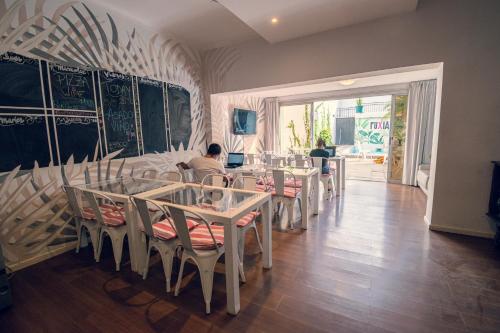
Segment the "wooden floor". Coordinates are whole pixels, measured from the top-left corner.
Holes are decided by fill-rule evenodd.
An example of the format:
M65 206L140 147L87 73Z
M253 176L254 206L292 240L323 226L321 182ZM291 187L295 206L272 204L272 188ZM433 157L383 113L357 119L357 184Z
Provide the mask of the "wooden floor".
M7 332L252 332L500 332L500 257L492 248L492 241L430 232L423 221L425 198L419 189L374 182L349 181L344 198L321 206L320 216L314 218L311 229L273 233L273 268L263 272L253 236L249 233L245 263L248 282L241 286L241 313L235 317L225 314L224 274L216 274L211 316L204 314L204 306L199 279L191 267L190 281L177 298L165 293L163 273L159 262L153 265L148 279L144 281L124 264L121 272L115 272L109 243L101 264L92 261L90 248L77 254L70 252L16 273L11 280L15 306L0 314L0 331ZM179 268L175 262L174 272Z

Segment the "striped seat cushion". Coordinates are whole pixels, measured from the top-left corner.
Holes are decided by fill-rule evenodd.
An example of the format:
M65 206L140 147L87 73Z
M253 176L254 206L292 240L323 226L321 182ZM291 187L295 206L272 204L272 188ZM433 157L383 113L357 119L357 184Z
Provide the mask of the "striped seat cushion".
M284 183L285 187L297 188L301 188L302 186L302 180L286 179Z
M257 183L256 188L255 190L261 192L266 192L267 190L267 189L266 185L262 184L258 184Z
M289 187L285 187L284 190L284 197L292 198L296 198L300 191L295 188ZM272 192L272 196L274 196L278 195L274 189Z
M251 222L255 220L256 217L260 215L260 211L256 211L258 212L251 212L241 218L237 222L237 226L240 227L244 227L251 223Z
M160 221L154 224L153 223L153 228L154 236L161 239L168 240L172 239L177 237L176 230L172 228L173 222L169 217L165 219ZM191 230L200 224L192 219L187 219L186 221L189 230ZM170 221L172 223L169 223L169 219Z
M215 249L214 243L207 226L205 224L201 224L190 231L190 237L192 245L194 249L203 250L210 250ZM224 242L224 227L217 225L211 225L210 228L216 241L218 247L223 246Z
M302 186L302 180L295 180L291 178L287 179L285 179L284 183L285 187L297 188L301 188ZM268 178L267 185L271 187L273 187L275 186L273 178ZM263 182L260 183L263 184Z
M124 225L125 223L125 217L124 219L125 213L123 207L116 207L112 205L108 204L101 204L99 208L105 224L112 227ZM82 214L84 219L91 220L95 220L96 216L93 209L90 207L85 207Z

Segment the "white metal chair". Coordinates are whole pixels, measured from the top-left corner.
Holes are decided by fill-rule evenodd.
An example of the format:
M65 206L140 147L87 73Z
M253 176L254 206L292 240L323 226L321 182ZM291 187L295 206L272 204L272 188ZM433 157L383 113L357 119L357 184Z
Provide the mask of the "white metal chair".
M86 214L85 208L89 209L89 203L85 207L84 199L81 194L81 190L75 187L69 186L62 186L67 195L69 203L72 209L74 216L77 235L77 242L75 252L78 254L81 246L83 231L86 230L89 234L93 249L94 258L97 262L98 254L98 246L99 242L100 226L94 218L88 218L92 216Z
M159 179L171 181L176 182L182 182L183 180L182 174L178 171L167 171L160 173L158 176Z
M261 215L259 209L251 212L244 216L237 222L238 242L238 252L240 260L240 272L242 272L242 279L245 283L246 280L243 267L244 257L245 236L247 231L250 229L254 230L257 242L259 246L260 252L263 252L262 244L257 230L256 221L257 217ZM257 191L257 177L251 176L240 176L233 181L232 188L245 190L252 191Z
M296 154L294 155L295 165L297 167L305 167L305 164L307 160L305 159L304 155L300 154Z
M301 209L300 203L301 199L301 187L289 187L285 186L285 183L290 182L296 185L297 181L296 178L290 171L282 170L272 170L274 186L274 190L272 192L273 207L277 207L279 203L283 203L287 210L290 228L293 229L293 224L295 221L294 214L294 210L295 202L299 200L299 208Z
M158 171L154 169L147 169L143 171L142 174L141 178L152 179L156 179L158 175Z
M248 154L246 155L247 159L247 164L251 165L256 164L257 156L256 154Z
M219 259L225 252L224 243L224 226L212 225L204 219L200 214L188 213L195 217L201 224L189 232L186 215L184 211L178 208L172 207L167 207L172 217L180 241L183 247L181 259L181 263L176 285L174 295L178 296L180 290L185 262L190 259L197 267L200 274L206 313L210 314L210 305L212 296L214 269L216 264Z
M185 183L193 183L194 181L193 169L185 169L184 166L186 164L182 163L175 164L177 165L178 170L182 177L182 181Z
M202 179L201 184L202 188L204 186L225 187L228 187L230 183L230 180L228 176L223 174L212 173L207 175Z
M180 243L177 237L177 233L169 214L163 207L159 206L150 200L131 196L131 200L138 212L142 223L142 228L139 228L143 231L147 246L147 255L144 262L143 279L147 278L149 267L149 261L152 249L156 249L159 253L162 261L166 283L166 292L170 292L171 274L174 255L176 250ZM191 222L191 229L196 225Z
M330 168L330 172L327 174L323 174L322 171L323 161L326 161L326 163L330 163L328 159L323 157L311 157L311 163L313 167L319 169L320 175L320 180L323 185L324 191L323 197L326 201L332 198L334 189L336 190L335 178L335 174L336 170Z
M111 240L116 267L116 271L120 271L120 266L123 250L123 244L124 238L127 234L127 229L123 207L118 206L113 200L106 195L85 190L82 190L90 205L90 209L83 213L87 215L87 219L95 219L100 226L99 237L99 241L96 260L98 263L100 260L100 256L102 251L104 235L108 235Z

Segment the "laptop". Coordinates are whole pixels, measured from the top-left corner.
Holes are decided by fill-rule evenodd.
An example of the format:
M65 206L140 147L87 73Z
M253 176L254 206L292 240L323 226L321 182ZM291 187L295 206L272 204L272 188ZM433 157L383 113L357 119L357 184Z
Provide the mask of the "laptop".
M243 165L244 161L244 154L242 153L228 153L227 161L227 165L224 167L230 169L240 167Z
M336 147L334 146L329 146L325 147L325 150L327 150L329 154L329 157L335 157L336 153Z

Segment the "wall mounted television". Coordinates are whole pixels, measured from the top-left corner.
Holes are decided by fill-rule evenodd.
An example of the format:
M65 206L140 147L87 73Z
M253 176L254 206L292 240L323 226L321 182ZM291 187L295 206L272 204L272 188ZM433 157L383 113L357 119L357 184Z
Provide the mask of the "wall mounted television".
M256 112L254 111L235 108L233 115L233 133L236 135L249 135L256 134Z

